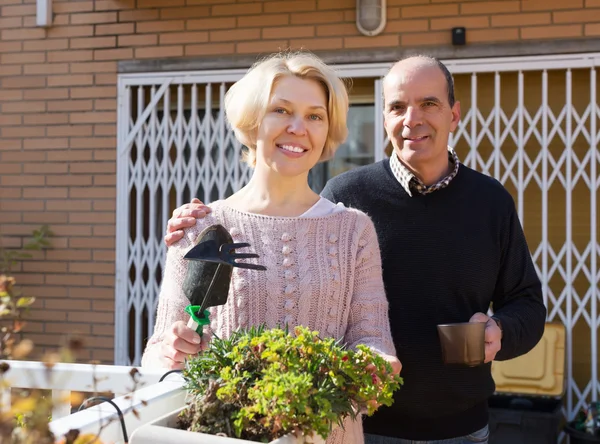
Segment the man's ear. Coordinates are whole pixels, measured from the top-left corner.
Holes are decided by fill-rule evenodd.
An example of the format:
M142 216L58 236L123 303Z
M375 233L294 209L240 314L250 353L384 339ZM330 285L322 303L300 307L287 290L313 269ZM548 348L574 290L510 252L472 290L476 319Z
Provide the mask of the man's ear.
M461 111L460 102L456 101L453 106L451 110L452 114L452 118L450 130L452 133L456 129L460 120L461 116Z

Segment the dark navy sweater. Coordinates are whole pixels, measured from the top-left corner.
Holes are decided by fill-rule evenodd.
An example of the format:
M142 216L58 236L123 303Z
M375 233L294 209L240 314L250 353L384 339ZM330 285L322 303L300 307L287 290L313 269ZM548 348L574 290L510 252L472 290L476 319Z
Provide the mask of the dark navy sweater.
M397 393L392 407L384 407L364 422L366 433L418 440L435 440L467 435L485 426L488 421L487 399L495 390L489 364L473 367L443 365L436 325L444 323L465 322L476 312L486 313L491 303L503 329L502 348L496 357L497 361L511 359L527 352L538 342L543 333L546 315L540 281L536 273L512 197L499 182L461 164L457 175L447 187L426 195L414 194L410 197L392 174L389 159L342 174L330 180L321 194L328 199L366 212L375 224L381 249L384 284L390 307L390 322L398 357L403 365L404 386Z

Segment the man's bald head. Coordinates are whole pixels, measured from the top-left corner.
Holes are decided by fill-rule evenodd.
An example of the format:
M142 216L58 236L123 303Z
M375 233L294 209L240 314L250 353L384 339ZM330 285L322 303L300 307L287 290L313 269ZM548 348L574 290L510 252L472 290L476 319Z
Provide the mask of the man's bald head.
M406 70L418 70L423 68L434 67L438 68L441 72L446 80L448 96L448 100L450 107L453 107L455 102L454 83L452 75L444 64L436 58L425 55L419 55L415 56L409 56L401 59L392 66L386 75L383 80L384 84L389 76L398 74Z

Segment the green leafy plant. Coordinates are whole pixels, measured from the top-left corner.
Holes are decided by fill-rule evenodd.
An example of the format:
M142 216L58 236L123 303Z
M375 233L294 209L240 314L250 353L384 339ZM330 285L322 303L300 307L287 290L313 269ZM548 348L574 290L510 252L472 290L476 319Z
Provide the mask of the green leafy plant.
M260 327L237 331L228 340L214 337L206 351L187 362L183 374L186 379L190 400L180 415L179 427L192 431L230 436L257 442L267 442L290 433L308 435L317 434L326 439L335 424L340 425L346 417L356 418L361 411L371 415L381 405L392 405L393 393L402 383L402 378L392 374L391 366L381 357L366 346L359 345L356 350L346 349L341 342L330 338L321 339L318 333L303 327L295 327L293 335L284 330Z
M17 249L7 249L0 247L0 273L10 274L12 270L12 267L22 260L31 258L33 256L26 251L39 251L46 248L50 248L51 244L48 238L54 235L47 225L43 225L38 229L33 231L31 240L25 244L21 250Z

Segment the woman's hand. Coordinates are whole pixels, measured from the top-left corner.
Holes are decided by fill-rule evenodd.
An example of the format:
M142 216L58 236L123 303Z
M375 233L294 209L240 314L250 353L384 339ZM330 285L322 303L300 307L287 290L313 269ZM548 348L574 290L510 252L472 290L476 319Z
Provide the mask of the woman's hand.
M188 356L198 354L206 345L201 339L200 335L190 328L182 321L177 321L172 326L165 334L160 346L159 357L161 367L171 369L183 369L185 360Z
M184 229L192 227L196 224L196 219L202 219L213 210L205 205L197 198L193 198L189 204L185 204L173 211L172 217L168 221L166 234L164 240L167 247L171 245L182 238L184 234Z
M380 356L384 359L391 365L392 369L392 375L399 375L401 371L402 367L402 365L398 358L395 356L381 353Z

